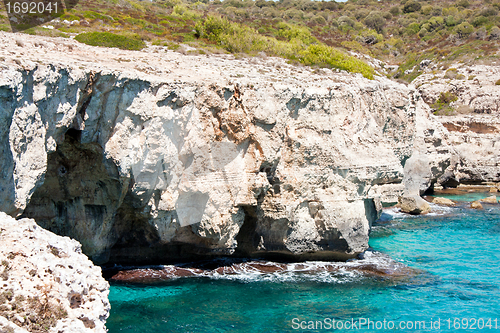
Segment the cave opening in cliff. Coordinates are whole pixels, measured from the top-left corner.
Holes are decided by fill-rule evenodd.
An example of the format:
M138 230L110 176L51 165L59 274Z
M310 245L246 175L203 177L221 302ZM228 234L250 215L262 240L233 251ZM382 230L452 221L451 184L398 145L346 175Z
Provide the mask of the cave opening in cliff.
M103 261L107 258L101 258L102 250L110 240L110 233L114 212L119 204L122 194L122 186L116 165L104 157L102 147L96 142L84 143L80 142L82 131L71 128L65 133L64 141L58 144L55 151L47 154L47 169L43 184L36 189L30 199L22 216L35 219L40 226L62 236L68 236L77 240L81 243L83 252L97 262Z
M237 247L235 251L235 256L244 257L248 257L252 253L256 251L257 246L258 242L258 238L256 232L257 222L257 218L256 207L250 206L243 206L242 208L244 211L245 216L243 224L240 228L239 232L235 238L237 242Z

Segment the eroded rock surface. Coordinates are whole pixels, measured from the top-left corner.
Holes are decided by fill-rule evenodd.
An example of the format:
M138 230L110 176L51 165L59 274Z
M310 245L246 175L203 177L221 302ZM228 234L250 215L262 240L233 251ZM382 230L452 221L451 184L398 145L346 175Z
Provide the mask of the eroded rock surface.
M0 146L5 157L1 160L0 209L12 215L32 217L43 227L80 240L83 249L96 263L113 262L132 263L163 262L202 256L275 256L292 259L344 259L353 257L367 248L370 225L379 216L382 202L395 202L401 194L417 195L456 176L458 166L469 165L449 143L449 132L433 115L417 90L381 77L371 81L356 75L291 66L281 59L235 59L230 55L185 56L158 46L139 52L91 47L74 41L0 33L3 48L0 75L0 134ZM14 38L22 38L23 43L16 43Z
M0 211L0 331L9 333L9 327L15 332L46 332L48 327L51 333L106 332L105 324L110 308L108 300L109 284L101 277L101 269L95 266L81 251L80 244L74 240L56 235L40 227L31 219L16 220Z
M470 66L458 65L452 68L437 74L428 74L422 75L412 82L424 99L431 106L438 101L442 93L448 94L453 100L449 105L453 111L452 115L435 117L448 131L446 136L448 143L457 153L452 163L456 165L443 174L437 182L447 186L455 186L459 183L479 183L485 181L500 181L500 85L496 84L500 79L500 67L479 65Z

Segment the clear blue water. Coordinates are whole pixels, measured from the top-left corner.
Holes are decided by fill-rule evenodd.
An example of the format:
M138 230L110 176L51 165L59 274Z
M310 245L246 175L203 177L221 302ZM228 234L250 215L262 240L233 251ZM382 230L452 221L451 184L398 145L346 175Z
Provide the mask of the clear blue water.
M500 208L491 205L480 211L459 208L451 209L445 216L409 217L384 215L383 219L374 226L369 243L374 250L387 254L395 260L417 270L405 278L393 279L342 270L330 273L319 273L314 276L291 272L280 276L275 275L263 276L249 274L227 277L197 278L182 278L154 285L112 284L110 294L112 309L107 324L110 333L125 332L242 332L319 332L330 331L331 320L353 323L363 332L477 332L500 332L500 280L499 276ZM372 262L377 265L381 259L375 255ZM367 328L369 319L373 324ZM438 319L441 325L436 329ZM392 322L394 329L388 329ZM465 329L472 326L476 329Z
M440 194L437 196L441 197L448 198L453 200L466 202L470 202L486 198L493 195L497 196L497 200L499 199L500 195L497 194L499 193L478 192L473 192L469 193L465 193L460 195L452 194Z

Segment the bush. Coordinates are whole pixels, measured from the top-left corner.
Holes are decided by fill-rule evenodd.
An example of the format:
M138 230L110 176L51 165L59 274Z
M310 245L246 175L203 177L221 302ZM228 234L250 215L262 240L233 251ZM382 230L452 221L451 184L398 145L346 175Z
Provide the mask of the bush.
M449 15L446 19L445 21L447 26L454 26L458 24L459 23L455 17L451 15Z
M420 24L419 24L415 22L410 24L409 24L407 28L406 29L406 33L409 35L413 35L417 34L420 30Z
M361 32L359 36L356 37L356 41L369 45L373 45L378 43L382 41L383 39L383 35L376 33L376 31L369 29L371 30L365 30Z
M400 12L399 6L393 6L395 7L391 7L389 11L393 16L397 16L401 13Z
M289 24L283 22L279 22L277 26L278 30L277 35L284 38L288 41L293 41L291 40L296 39L306 44L310 44L318 41L312 36L310 31L307 27L303 27Z
M325 18L323 16L319 15L315 15L311 20L311 22L316 23L314 24L325 25L327 23Z
M419 11L421 9L421 5L420 3L413 0L410 0L404 4L403 11L403 13L410 13Z
M487 7L480 11L479 15L482 16L488 17L491 16L496 16L498 13L498 9L494 7Z
M492 40L496 40L500 39L500 28L498 26L494 26L491 30L489 39Z
M261 0L257 0L255 3L256 6L260 8L268 6L271 6L275 3L271 1Z
M449 16L447 15L457 16L458 14L458 9L455 7L451 7L447 8L444 8L442 11L443 16Z
M283 16L285 18L294 19L303 19L304 15L304 12L300 10L293 8L286 11L285 12Z
M301 62L307 65L312 65L317 64L335 68L352 72L361 73L365 78L373 79L374 69L362 61L356 58L347 55L340 51L328 46L315 44L316 45L311 45L304 51L300 53L301 57Z
M381 33L386 23L386 19L382 16L382 13L373 11L365 18L364 22L366 26L377 31L379 33Z
M437 17L433 17L428 21L429 29L428 29L429 31L440 30L444 25L444 20L442 17L438 16Z
M355 22L350 17L346 16L341 16L338 20L338 24L341 26L347 26L354 27Z
M496 81L495 84L496 85L500 85L500 79Z
M338 9L338 4L334 1L323 1L322 3L321 1L322 9L325 10L329 10L333 11Z
M366 18L370 13L370 11L362 8L362 9L357 10L354 14L354 16L356 20L360 20Z
M462 7L464 8L468 8L470 5L469 1L467 0L459 0L457 3L457 5Z
M204 21L196 25L197 36L208 38L215 41L226 50L233 53L253 53L264 52L270 55L280 56L291 60L300 62L306 65L315 65L331 67L358 73L360 73L367 78L373 79L374 69L362 61L346 54L332 47L319 43L311 34L307 27L301 27L292 25L282 22L277 25L278 31L278 35L287 41L283 41L260 35L254 29L235 23L231 23L222 18L209 16Z
M467 23L468 22L464 22L457 26L456 25L455 31L459 36L461 38L467 38L474 30L471 24Z
M440 97L438 98L437 103L442 104L449 104L452 102L456 101L458 98L455 94L449 91L447 92L442 92L440 93Z
M430 14L432 16L441 16L442 14L442 8L440 7L433 7L433 8Z
M223 6L226 7L230 6L232 7L241 8L245 7L245 3L243 1L239 0L226 0L224 1L223 2Z
M472 34L472 37L475 39L479 39L483 40L486 39L487 35L487 32L485 28L483 27L482 27L477 30L477 31Z
M368 49L356 41L343 41L342 43L341 41L341 46L349 50L350 50L363 54L373 55L372 54L369 49Z
M421 10L424 15L428 15L432 12L433 8L433 6L431 5L425 5L427 6L423 6Z
M488 18L487 18L483 16L477 16L471 22L474 27L477 27L485 24L488 23Z
M422 28L419 32L420 33L418 33L421 38L425 37L428 33L428 30L426 28Z
M86 32L78 35L74 38L79 42L94 46L113 47L129 50L140 50L146 46L144 42L136 36L127 36L115 34L107 32Z
M229 21L223 18L215 16L208 16L203 24L199 23L195 26L195 34L199 37L203 37L216 42L220 42L221 34L229 29L230 25L231 25Z
M382 12L382 16L387 20L391 20L393 17L391 13L389 12Z
M437 110L433 113L439 115L443 115L443 114L447 115L453 112L452 108L448 105L452 102L456 101L458 98L454 93L447 91L449 92L441 92L439 97L438 99L432 106L432 107Z
M173 9L173 14L175 15L182 16L188 9L184 5L180 4L179 5L175 5Z

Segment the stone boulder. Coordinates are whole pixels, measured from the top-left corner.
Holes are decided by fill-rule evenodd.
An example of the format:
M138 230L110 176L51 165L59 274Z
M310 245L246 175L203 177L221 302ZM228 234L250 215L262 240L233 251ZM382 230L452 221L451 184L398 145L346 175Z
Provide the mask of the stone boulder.
M471 203L470 207L474 209L483 209L483 207L479 201L475 201Z
M432 203L440 205L453 206L455 206L455 202L449 199L441 197L435 197L432 202Z
M93 264L81 251L81 246L78 242L67 237L61 237L41 228L31 219L16 220L0 211L0 281L0 332L45 332L46 327L50 328L50 332L67 333L75 333L106 332L105 323L108 316L110 307L108 299L109 285L101 275L101 269Z
M399 203L401 211L414 215L425 214L431 211L429 204L423 199L419 196L413 195L411 196L402 196L397 199Z
M497 197L495 195L479 200L484 203L489 203L493 204L497 203Z

